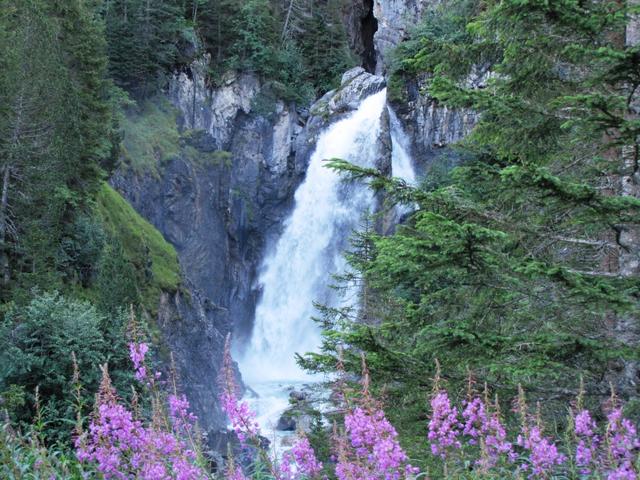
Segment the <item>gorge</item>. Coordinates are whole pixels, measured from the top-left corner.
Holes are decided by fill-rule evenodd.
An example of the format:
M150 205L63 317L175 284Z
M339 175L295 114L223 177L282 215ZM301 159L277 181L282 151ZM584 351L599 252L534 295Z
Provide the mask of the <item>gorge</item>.
M269 373L250 366L275 364L300 376L293 354L318 346L319 334L312 320L314 302L331 303L327 282L345 266L341 255L348 242L349 232L356 227L367 209L374 210L376 201L364 186L338 187L338 176L322 166L323 160L335 157L352 159L356 164L376 167L389 174L397 174L410 182L415 181L410 150L417 151L416 166L422 173L447 145L462 137L474 124L473 114L440 109L426 97L415 97L411 107L402 106L398 116L379 94L377 104L349 118L365 98L383 90L386 80L357 67L344 74L339 88L323 96L302 114L280 100L275 103L273 113L263 114L255 108L261 97L261 82L250 74L230 75L220 89L210 89L206 83L207 57L174 74L168 89L168 101L178 109L177 124L191 136L182 140L201 157L217 151L229 152L230 160L202 166L184 154L162 165L158 175L123 168L111 180L127 200L175 246L195 304L190 307L182 297L167 298L160 315L163 335L175 355L187 393L203 425L213 438L223 422L215 400L217 370L226 333L232 330L242 373L247 378L283 376L275 370ZM353 22L351 37L355 43L377 45L377 51L388 50L409 29L408 9L399 4L391 8L378 5L356 10L344 21ZM359 21L369 15L380 15L374 36L368 20ZM188 326L175 322L175 317L190 318ZM377 70L382 73L384 62L380 52ZM371 59L371 49L359 47ZM388 218L386 228L396 220Z
M0 477L126 480L285 480L414 480L421 477L484 480L507 478L636 479L640 473L640 25L637 1L401 0L0 0Z

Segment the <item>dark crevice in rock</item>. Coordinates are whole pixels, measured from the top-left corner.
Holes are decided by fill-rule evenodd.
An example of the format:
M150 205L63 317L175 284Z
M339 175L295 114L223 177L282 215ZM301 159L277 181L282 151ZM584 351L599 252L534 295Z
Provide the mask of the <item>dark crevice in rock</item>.
M373 13L373 0L363 0L366 15L361 18L361 34L364 50L362 55L363 63L362 65L365 70L370 73L375 73L377 60L374 43L374 35L378 28L378 22Z

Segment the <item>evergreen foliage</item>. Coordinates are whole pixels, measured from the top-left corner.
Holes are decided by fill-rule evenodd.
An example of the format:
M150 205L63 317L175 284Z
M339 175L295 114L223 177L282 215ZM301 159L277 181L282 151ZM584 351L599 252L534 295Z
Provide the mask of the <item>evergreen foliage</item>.
M22 2L0 1L0 158L0 299L1 325L0 392L6 410L19 422L28 422L34 414L37 386L42 400L43 434L47 441L69 440L68 423L73 420L68 389L71 376L71 352L75 352L78 362L86 372L88 385L96 385L99 364L109 361L117 383L127 377L121 369L124 350L124 323L122 311L131 307L154 314L161 292L175 292L181 280L176 252L149 223L143 220L121 196L103 182L117 163L120 152L119 125L122 105L130 105L127 95L108 79L107 37L101 8L113 6L114 2L61 2L46 0L29 0Z
M46 423L47 441L68 440L70 435L69 425L73 423L75 415L70 389L73 375L73 354L88 386L94 389L98 387L100 376L99 365L108 362L116 370L127 368L125 338L126 316L119 312L108 319L87 302L70 300L56 293L36 295L25 307L11 307L0 324L0 391L12 390L25 398L25 402L13 402L16 407L10 412L16 420L28 424L35 413L37 394L40 400L42 421Z
M634 9L623 3L498 1L479 3L453 0L435 8L396 54L393 85L396 99L406 98L405 81L423 82L436 105L471 109L480 113L480 121L459 147L467 160L438 181L413 188L370 169L362 169L336 159L329 164L355 181L369 181L373 189L386 191L389 201L415 205L416 211L394 235L385 237L368 230L358 237L348 258L353 271L341 280L361 290L362 311L321 307L321 323L324 329L323 355L308 355L300 362L310 370L333 371L337 352L343 348L347 367L357 372L362 351L379 386L386 384L393 403L402 405L392 413L407 433L417 420L414 407L438 358L456 392L470 371L497 392L512 394L519 383L543 398L561 398L577 389L578 374L584 375L589 394L605 394L609 379L630 395L635 387L611 371L612 365L633 365L638 359L636 342L640 278L622 273L623 248L617 241L620 230L640 222L640 199L624 195L622 186L625 152L637 155L637 122L634 93L638 84L638 47L624 44L625 28Z
M103 223L105 231L115 240L110 249L105 252L106 256L102 264L107 270L111 270L122 261L121 256L132 266L128 269L124 269L122 278L116 279L105 276L104 281L111 284L115 291L108 296L114 301L118 298L117 292L123 293L133 281L132 272L137 288L120 300L122 305L125 300L137 298L134 293L136 289L142 297L143 306L150 312L156 312L158 300L162 291L174 292L178 289L181 279L176 251L151 224L141 217L125 199L108 184L104 183L97 197L97 212ZM124 282L120 286L117 282Z
M105 45L99 19L81 2L64 3L30 0L16 5L4 1L0 18L2 43L13 47L3 49L1 82L0 147L2 162L2 200L0 208L0 240L2 251L2 295L5 300L12 296L12 291L35 285L51 288L72 274L68 256L58 254L73 235L76 218L89 208L90 198L95 193L102 175L102 166L110 164L114 152L115 132L114 117L111 110L109 82L105 79L106 67Z
M103 15L106 26L106 35L109 59L109 73L117 85L133 93L136 97L143 98L158 91L178 59L179 54L178 47L180 41L186 33L186 21L181 10L181 2L174 0L151 1L147 0L112 0L103 4Z

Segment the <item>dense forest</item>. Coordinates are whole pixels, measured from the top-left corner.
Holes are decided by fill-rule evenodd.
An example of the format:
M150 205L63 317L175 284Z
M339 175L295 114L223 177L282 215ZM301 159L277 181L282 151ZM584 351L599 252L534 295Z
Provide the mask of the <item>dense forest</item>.
M122 161L121 139L129 117L164 87L172 70L185 66L197 55L212 55L210 81L213 86L226 69L256 71L276 97L299 101L302 106L333 85L338 75L353 62L338 15L338 2L308 3L304 11L292 1L289 12L282 3L258 0L244 3L217 1L203 2L159 1L60 2L56 1L2 2L0 29L2 49L1 99L2 199L0 223L2 278L2 359L0 366L6 408L20 420L29 420L34 414L34 390L39 385L53 423L47 431L57 438L62 420L70 418L66 387L71 374L71 351L75 353L91 390L98 385L99 365L108 360L113 371L126 366L126 329L129 306L154 317L160 291L180 289L180 274L174 249L105 182ZM324 36L333 39L321 49L315 47Z
M415 184L334 157L325 164L347 182L367 184L382 201L351 237L345 268L330 285L339 293L358 292L348 307L318 303L316 321L323 337L320 351L298 355L298 363L310 373L328 373L333 405L323 423L320 411L304 412L311 420L289 451L274 459L246 401L228 340L219 381L219 404L229 419L231 435L219 452L211 452L176 378L176 369L156 319L163 294L189 294L176 248L113 187L114 174L163 159L198 142L198 131L179 131L165 96L172 77L204 57L208 89L224 87L229 72L249 73L260 80L261 113L281 102L306 119L312 103L339 86L343 72L361 63L368 68L370 51L355 50L345 18L353 1L333 0L0 0L0 475L4 478L285 479L540 478L637 479L640 472L640 437L635 433L640 414L640 164L639 159L640 7L626 1L447 0L429 5L384 60L388 106L401 115L425 97L439 110L473 112L478 118L470 132L435 161L425 161L423 179ZM403 219L390 231L378 227L398 207ZM228 151L210 153L211 166L230 162Z

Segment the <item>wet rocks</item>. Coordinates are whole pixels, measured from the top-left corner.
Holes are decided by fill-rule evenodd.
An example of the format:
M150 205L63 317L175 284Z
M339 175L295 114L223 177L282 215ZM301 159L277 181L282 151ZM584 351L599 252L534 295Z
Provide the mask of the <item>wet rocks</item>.
M281 431L295 431L297 423L295 416L295 412L290 410L286 410L280 417L276 426L276 430Z

